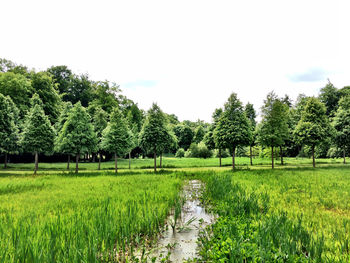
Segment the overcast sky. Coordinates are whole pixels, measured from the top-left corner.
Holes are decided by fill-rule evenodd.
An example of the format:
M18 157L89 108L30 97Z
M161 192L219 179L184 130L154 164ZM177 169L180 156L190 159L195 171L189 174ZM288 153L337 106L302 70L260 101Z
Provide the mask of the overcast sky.
M327 82L328 77L337 88L350 84L350 1L295 0L289 1L279 0L233 1L178 0L106 1L49 0L33 1L0 0L0 57L41 70L54 65L66 65L76 73L88 73L93 80L109 80L119 84L125 95L135 101L142 108L146 110L156 101L165 112L175 114L181 119L210 121L213 110L222 106L232 91L236 92L243 103L252 102L258 111L268 92L274 90L280 97L287 93L294 100L299 93L315 96Z

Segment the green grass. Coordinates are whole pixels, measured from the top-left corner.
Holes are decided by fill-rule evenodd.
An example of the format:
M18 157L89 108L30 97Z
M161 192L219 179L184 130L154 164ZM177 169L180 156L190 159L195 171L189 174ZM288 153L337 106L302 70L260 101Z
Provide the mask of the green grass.
M97 262L115 260L117 255L119 260L137 246L146 246L159 232L162 227L170 209L178 197L182 182L174 176L139 174L138 175L120 176L109 175L101 176L67 176L45 175L37 177L8 177L0 180L0 262Z
M148 249L156 240L170 211L178 201L180 189L186 179L200 179L207 185L202 199L220 216L217 222L203 233L199 241L201 245L200 260L208 262L350 262L350 166L342 164L342 159L318 159L318 168L313 169L311 159L285 158L286 166L277 165L275 170L270 170L270 159L254 159L254 167L249 166L249 158L237 158L238 170L231 172L231 158L223 159L224 167L218 167L218 159L168 158L163 159L164 169L156 174L152 173L153 159L132 159L132 169L128 170L128 160L119 160L120 174L113 174L113 162L103 162L101 171L96 171L97 163L81 163L79 175L65 171L66 163L39 163L39 176L33 176L33 164L11 164L9 169L0 169L0 262L106 262L126 260L126 255L130 259L135 249Z
M214 211L220 215L220 219L202 235L201 242L202 247L201 254L204 261L241 262L343 262L349 262L350 258L350 204L350 170L347 166L312 169L308 168L266 170L246 170L238 171L233 174L228 172L216 173L209 177L203 177L207 182L207 190L203 200L211 203Z
M213 158L204 159L194 158L185 158L163 157L163 168L167 169L180 168L188 168L219 167L219 158ZM308 158L284 158L285 165L281 167L279 160L275 160L276 168L295 167L312 167L312 160ZM14 170L18 175L18 172L32 171L34 168L34 163L24 163L14 164L10 163L8 169L5 170L1 165L0 169L0 173L10 173ZM61 163L39 163L39 171L51 172L55 173L58 171L66 171L67 164L63 162ZM131 159L131 169L153 169L154 164L154 160L150 158L140 159ZM254 158L253 161L254 166L250 168L269 168L271 165L271 160L267 158ZM90 171L97 172L98 163L86 162L81 162L79 165L79 170L83 172ZM342 164L343 159L317 159L315 163L319 166L325 166L337 164ZM250 167L249 162L250 164L249 158L245 157L237 157L236 160L238 167L245 168ZM129 170L129 160L125 159L118 159L118 168L122 170ZM101 169L103 171L114 170L114 161L107 162L102 162ZM222 167L231 167L232 163L231 157L222 159ZM71 162L69 171L74 172L75 167L75 163ZM156 162L159 166L159 157Z

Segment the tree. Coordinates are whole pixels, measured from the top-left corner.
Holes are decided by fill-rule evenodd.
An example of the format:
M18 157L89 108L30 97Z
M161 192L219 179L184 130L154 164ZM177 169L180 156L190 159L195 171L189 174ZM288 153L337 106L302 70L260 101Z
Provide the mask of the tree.
M97 139L95 131L94 133L94 128L91 122L91 119L85 108L78 101L69 113L68 117L61 130L58 136L57 142L57 147L58 151L65 153L69 153L76 156L76 164L75 173L78 173L78 168L79 158L81 154L91 153L96 151L97 147Z
M326 139L331 136L331 127L328 120L326 113L326 106L317 99L312 97L307 100L306 106L302 112L301 118L296 127L294 133L297 142L302 145L306 145L310 146L312 151L313 166L315 169L315 146L319 144Z
M349 147L350 145L350 96L346 96L341 99L339 103L339 107L335 115L333 122L333 128L334 126L336 132L334 137L334 141L338 148L342 149L343 151L343 157L344 161L343 162L345 165L346 161L346 151Z
M13 108L12 101L10 103L10 97L6 97L0 93L0 152L4 153L4 168L7 168L7 154L17 152L18 140L18 129L15 122L15 115L16 113Z
M0 93L11 98L19 110L20 112L20 117L22 118L26 115L30 108L30 98L33 92L32 91L31 82L25 77L21 75L10 72L0 73Z
M193 141L198 144L199 143L203 140L205 133L205 131L202 125L200 125L195 129Z
M327 116L329 116L333 117L336 111L337 111L338 103L338 102L340 98L340 94L337 88L328 80L328 81L327 85L320 90L319 100L326 106L326 112Z
M252 137L251 135L251 140L249 144L250 152L250 165L253 165L252 158L252 147L254 146L256 138L255 131L256 127L256 123L255 119L256 117L256 113L253 104L247 103L245 107L245 113L250 123L251 131Z
M115 174L118 170L117 161L118 156L123 156L129 150L130 146L130 132L128 128L127 124L122 114L119 109L115 109L110 116L110 120L106 128L104 129L101 144L101 148L107 151L107 152L114 153L115 161Z
M93 95L93 84L91 80L90 82L88 75L73 75L71 78L71 84L69 92L67 93L65 97L64 97L66 101L69 101L73 103L71 104L75 104L79 101L83 107L88 107L89 103L93 100L94 93Z
M219 144L215 143L219 140L220 142L220 138L216 138L215 140L214 134L215 136L214 132L216 128L221 115L223 111L221 108L218 108L217 110L216 108L212 116L213 122L209 127L208 131L205 135L203 139L204 142L210 151L211 150L218 148L219 152L218 157L219 155L219 165L221 168L222 164L221 160L222 156L222 149L219 142Z
M58 134L61 132L64 125L68 118L69 114L73 107L74 106L70 103L72 102L66 102L64 103L63 104L63 108L59 117L58 116L58 120L55 125L55 128ZM67 170L71 169L70 168L70 161L71 153L69 152L65 152L61 151L61 153L63 153L67 154L68 158L67 159ZM58 152L59 152L59 146L60 142L58 140L59 137L56 137L55 144L55 151Z
M49 73L45 72L40 72L36 73L31 73L31 83L33 91L38 94L43 103L43 109L45 113L49 118L52 124L56 122L60 113L61 100L56 89L56 84L55 86L54 81Z
M174 132L177 138L178 143L179 147L185 149L183 150L187 150L190 146L191 145L194 134L191 128L187 125L181 124L177 124L173 129Z
M58 89L63 101L69 101L68 98L70 91L71 93L73 75L71 70L66 66L64 65L60 65L62 66L53 66L47 69L47 71L51 74L54 81L58 85Z
M95 130L97 136L98 144L98 151L99 159L98 170L100 170L101 164L101 149L102 151L101 145L103 134L102 136L103 131L107 126L107 121L108 115L103 109L99 108L97 108L93 117L94 130Z
M216 143L222 148L229 148L232 154L232 168L235 169L235 151L237 146L242 145L248 145L252 137L250 124L245 114L242 104L235 93L232 93L227 101L224 106L224 110L219 120L216 128L214 132L214 137L216 137Z
M153 153L154 157L154 169L155 173L157 168L156 163L157 153L162 153L164 150L166 145L168 145L171 137L171 133L167 125L167 119L165 115L161 110L157 104L153 104L150 110L148 111L146 119L139 136L140 147L146 152Z
M283 145L285 140L288 136L288 123L287 125L288 117L288 106L281 101L273 92L269 92L262 108L262 120L258 128L258 140L261 145L271 147L272 169L274 168L274 147L281 146Z
M40 101L37 94L33 94L33 105L25 119L24 129L21 138L21 144L24 150L27 152L33 153L35 156L35 165L34 174L36 174L38 169L38 154L44 153L47 154L52 152L54 145L55 131L51 124L47 115L45 115L44 111L38 101Z

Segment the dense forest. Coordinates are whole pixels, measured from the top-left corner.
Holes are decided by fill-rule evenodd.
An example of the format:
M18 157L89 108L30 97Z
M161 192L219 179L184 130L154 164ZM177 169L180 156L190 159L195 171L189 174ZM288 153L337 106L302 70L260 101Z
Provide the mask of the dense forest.
M118 85L108 81L92 81L87 74L76 75L66 66L53 66L44 71L38 71L5 59L0 59L0 153L6 169L7 162L29 162L35 160L35 173L40 159L51 162L66 161L68 170L71 157L75 158L77 173L79 160L98 162L99 168L101 161L115 159L115 172L118 172L118 158L155 157L170 153L178 157L196 157L200 158L217 157L221 166L221 157L232 156L232 166L235 170L235 156L250 156L251 166L255 156L271 158L272 168L277 160L283 164L283 156L294 157L313 157L313 166L317 157L344 157L349 155L350 137L350 86L337 88L329 81L320 90L318 97L307 97L301 93L294 102L286 95L280 98L273 91L268 94L261 109L261 121L257 123L257 113L252 104L243 105L237 94L232 93L222 108L215 109L212 116L212 124L199 120L195 122L187 120L180 122L175 114L164 113L156 103L146 112L139 108L135 102L123 95ZM155 161L154 169L158 168Z

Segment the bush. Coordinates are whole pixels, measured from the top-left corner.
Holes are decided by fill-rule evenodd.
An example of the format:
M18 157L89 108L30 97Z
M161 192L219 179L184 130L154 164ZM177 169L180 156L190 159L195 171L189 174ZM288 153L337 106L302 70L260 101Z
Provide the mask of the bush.
M208 149L204 142L200 142L198 145L194 143L191 144L189 149L185 152L185 157L202 158L210 158L212 155L212 151Z
M181 158L185 156L185 152L183 148L179 148L176 153L175 157L177 158Z
M230 155L228 151L226 150L221 150L221 156L223 158L230 157ZM216 148L213 152L213 156L217 158L221 157L220 156L219 155L219 150L217 149Z

